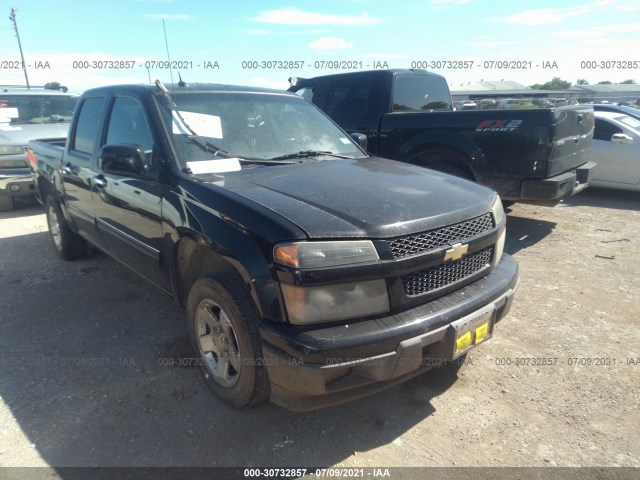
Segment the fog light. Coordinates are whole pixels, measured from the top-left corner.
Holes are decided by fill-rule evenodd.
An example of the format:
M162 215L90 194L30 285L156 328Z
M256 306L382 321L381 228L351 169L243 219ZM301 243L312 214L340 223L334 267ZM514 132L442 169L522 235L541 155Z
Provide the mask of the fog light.
M9 188L10 191L15 193L20 191L21 189L20 185L15 184L11 184Z

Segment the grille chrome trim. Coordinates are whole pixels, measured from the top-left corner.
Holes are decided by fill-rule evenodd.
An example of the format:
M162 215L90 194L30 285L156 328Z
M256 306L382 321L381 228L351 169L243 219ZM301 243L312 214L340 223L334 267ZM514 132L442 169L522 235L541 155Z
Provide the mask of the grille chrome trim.
M490 212L472 219L418 234L395 238L387 241L394 259L400 259L408 256L420 254L445 246L466 241L471 238L488 231L494 228L493 218Z
M405 295L409 297L415 297L436 291L454 284L490 268L494 247L490 246L482 250L470 254L458 261L446 263L427 269L406 275L401 278Z

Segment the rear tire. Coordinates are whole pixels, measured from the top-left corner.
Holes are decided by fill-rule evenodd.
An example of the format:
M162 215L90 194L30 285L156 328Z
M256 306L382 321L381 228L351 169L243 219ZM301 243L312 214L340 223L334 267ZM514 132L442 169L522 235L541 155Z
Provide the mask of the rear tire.
M64 216L59 203L53 196L48 196L45 205L47 222L52 242L58 256L64 260L73 260L85 256L88 250L88 244L81 236L71 230Z
M475 181L474 177L467 168L458 165L446 163L434 163L425 165L428 168L448 174L457 176L464 179Z
M258 329L259 315L252 300L244 290L244 285L236 276L226 273L222 273L197 280L191 288L187 303L187 329L190 342L193 348L200 356L199 367L208 385L216 396L232 407L241 408L257 404L267 399L270 393L270 385L264 362Z
M472 181L476 181L475 177L470 168L466 166L464 157L454 152L438 149L422 151L409 160L409 162L418 165L434 170L453 175Z

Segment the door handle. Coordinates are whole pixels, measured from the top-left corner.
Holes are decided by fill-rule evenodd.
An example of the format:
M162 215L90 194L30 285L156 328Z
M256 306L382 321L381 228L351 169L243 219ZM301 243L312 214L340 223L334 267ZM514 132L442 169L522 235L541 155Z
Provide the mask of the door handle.
M98 175L93 178L94 185L99 188L103 188L107 186L107 182L106 178L102 175Z
M67 163L62 166L62 170L63 174L69 175L73 175L72 166L70 163Z

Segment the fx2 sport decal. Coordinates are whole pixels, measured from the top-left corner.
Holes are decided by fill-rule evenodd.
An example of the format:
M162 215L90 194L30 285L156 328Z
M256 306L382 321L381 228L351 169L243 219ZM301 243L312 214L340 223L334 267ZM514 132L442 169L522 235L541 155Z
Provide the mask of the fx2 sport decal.
M476 128L476 132L511 132L516 130L523 122L523 120L483 120Z

